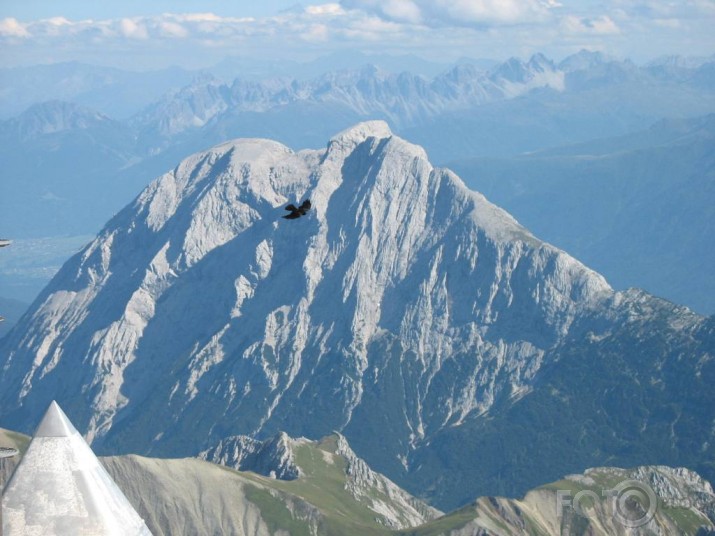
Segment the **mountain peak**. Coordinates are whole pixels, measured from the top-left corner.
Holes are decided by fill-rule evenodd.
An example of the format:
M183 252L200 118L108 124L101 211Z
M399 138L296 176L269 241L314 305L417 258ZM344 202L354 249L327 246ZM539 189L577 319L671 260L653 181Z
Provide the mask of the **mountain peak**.
M86 367L99 366L97 380L108 384L89 404L96 409L88 426L90 438L104 435L117 413L131 400L157 393L151 374L139 374L127 399L125 368L147 352L173 370L186 371L173 379L189 400L199 395L204 374L227 356L261 362L269 345L281 358L261 365L259 376L268 381L264 401L293 386L293 374L309 374L301 356L343 352L339 367L352 370L340 381L361 383L370 341L383 332L402 334L403 344L436 357L445 341L459 336L460 327L422 341L423 321L417 312L427 303L431 321L489 330L491 323L510 323L508 311L496 312L512 301L515 290L509 282L523 256L534 269L521 275L525 305L547 316L551 335L555 337L569 325L574 311L601 291L611 291L603 279L563 253L538 241L508 214L468 188L450 171L432 167L423 148L394 136L385 121L367 121L334 135L326 150L294 152L280 143L258 139L234 140L186 158L175 170L158 178L73 261L79 265L59 274L48 294L87 284L83 300L109 300L106 306L116 311L114 320L96 318L95 340L70 351L68 335L79 326L46 330L44 346L53 354L41 366L4 375L2 384L28 392L46 381L45 367L58 371L70 365L69 354L87 356ZM495 400L489 389L476 397L455 391L451 409L439 418L411 416L416 437L480 408L486 410ZM85 318L68 312L86 302L49 299L37 311L38 318ZM349 388L341 409L324 424L331 430L344 426L361 397L359 387ZM314 206L306 219L282 220L282 206L310 197ZM530 294L542 273L547 279L542 285L559 300L544 307ZM171 337L171 351L154 334L175 330L178 313L183 335ZM208 330L222 341L221 350L208 340L197 343L195 330ZM527 381L528 369L513 367L510 389ZM240 380L252 399L261 392L249 375ZM180 370L169 364L173 355L194 356ZM306 323L299 333L279 335L286 320L291 331ZM321 311L343 311L339 324ZM270 343L252 339L270 331ZM533 358L530 352L521 352L515 359ZM268 291L268 302L253 299ZM184 293L196 283L202 291ZM33 352L23 344L16 352ZM22 360L11 356L11 362L19 366ZM327 335L333 342L317 342Z
M581 49L580 51L565 58L559 63L559 69L567 72L590 69L612 60L614 59L598 51L592 51L585 49Z
M346 382L344 400L337 412L331 402L322 409L332 415L318 429L341 430L361 398L361 384L370 352L368 345L382 332L401 337L403 345L428 356L423 366L454 352L461 355L460 331L480 330L483 338L493 323L512 331L521 313L511 313L509 305L518 293L531 314L543 315L548 328L533 325L542 344L566 331L576 309L592 302L599 293L611 292L605 280L565 254L538 241L505 212L470 190L450 171L432 167L423 148L394 136L385 121L362 122L334 136L325 150L296 152L277 142L260 139L234 140L186 158L176 169L158 178L73 261L77 265L60 273L35 316L71 324L43 331L44 362L24 343L9 353L13 371L3 376L3 393L22 388L24 396L65 368L73 369L69 355L92 356L81 360L105 385L89 403L94 412L87 426L90 438L103 437L119 411L132 410L135 401L161 393L155 382L172 381L172 400L204 398L206 374L225 359L235 360L238 367L261 363L258 370L238 377L247 397L263 417L238 433L260 430L271 435L278 430L264 426L273 412L263 402L304 396L293 384L299 374L310 385L311 368L304 359L328 363L327 354L338 353L336 382ZM442 416L410 415L415 440L478 409L488 410L497 394L490 389L471 396L462 387ZM91 338L73 349L70 335L86 315L70 312L98 299L97 310L113 309L113 319L89 319ZM300 201L309 196L315 205L306 218L282 221L282 206ZM493 389L524 389L533 371L509 364L511 383ZM54 300L52 294L87 284L80 301ZM514 350L514 360L535 359L543 350ZM137 373L152 359L152 372L167 367L160 380L149 373ZM435 334L423 340L424 322L433 323ZM182 367L171 363L175 355L191 356ZM492 345L469 337L480 353ZM502 363L482 381L493 382L506 361ZM33 372L20 369L26 351ZM182 331L166 339L159 333L173 333L179 324ZM341 311L338 320L320 311ZM520 259L534 268L522 273ZM542 291L554 298L541 304ZM215 436L202 440L213 443L224 438Z
M520 59L515 57L511 57L499 65L491 71L492 76L498 78L502 78L511 82L525 82L528 73L526 64Z
M301 468L296 464L294 449L296 445L302 444L305 440L291 438L284 432L279 432L273 437L264 441L259 441L247 436L233 436L222 440L215 445L199 454L200 458L244 471L251 471L266 476L282 480L295 480L301 476Z
M554 63L543 54L541 53L535 53L529 60L527 66L531 69L540 72L547 70L553 71L555 68Z
M86 107L73 103L57 100L53 100L36 104L30 107L16 118L10 120L10 124L16 129L19 137L25 141L42 135L51 134L72 130L81 130L93 128L112 121L109 118L100 113Z
M347 148L352 148L364 142L369 138L383 139L392 137L392 132L386 121L380 120L373 120L359 123L339 133L335 136L331 138L330 143Z
M549 87L558 91L564 91L564 74L554 66L553 62L541 54L534 54L527 63L517 58L511 58L494 69L490 73L490 79L499 86L503 86L503 90L510 95L515 96L531 89Z
M469 189L451 171L433 167L422 148L393 135L383 120L357 124L332 138L326 149L294 151L270 140L234 140L190 157L156 181L118 215L86 249L68 262L15 328L0 343L4 374L0 375L0 410L6 423L21 429L29 414L61 394L83 411L80 423L96 447L108 453L118 449L163 456L187 456L225 442L219 457L243 458L260 446L250 440L224 441L233 436L277 438L263 454L288 468L296 444L277 434L281 429L293 437L320 437L335 430L347 437L355 453L395 480L413 478L441 436L466 432L478 421L539 389L539 378L569 364L562 346L575 341L596 356L595 343L617 335L624 318L656 316L649 297L631 311L601 277L562 251L537 239L504 211ZM314 206L304 217L287 221L283 207L309 198ZM373 437L379 433L385 447L375 450ZM167 422L158 436L151 422Z

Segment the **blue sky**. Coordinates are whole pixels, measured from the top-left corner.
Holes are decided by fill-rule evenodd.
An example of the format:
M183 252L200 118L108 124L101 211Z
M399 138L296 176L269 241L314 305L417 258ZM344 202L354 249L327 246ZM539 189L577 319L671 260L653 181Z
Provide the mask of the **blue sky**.
M189 68L209 67L228 55L270 60L285 59L303 61L339 51L359 51L365 53L412 54L447 64L461 57L504 59L510 56L527 57L539 51L557 60L584 47L641 62L664 55L705 56L715 54L715 0L342 0L331 2L309 1L297 4L293 1L272 0L241 2L224 0L122 1L3 0L0 6L0 67L73 60L136 69L148 69L177 64Z
M3 0L0 10L2 17L12 17L25 21L29 21L60 16L70 19L102 19L156 15L164 13L189 13L210 12L224 16L247 16L256 17L273 15L297 4L296 0L254 0L250 1L210 0L197 1L193 0L92 0Z

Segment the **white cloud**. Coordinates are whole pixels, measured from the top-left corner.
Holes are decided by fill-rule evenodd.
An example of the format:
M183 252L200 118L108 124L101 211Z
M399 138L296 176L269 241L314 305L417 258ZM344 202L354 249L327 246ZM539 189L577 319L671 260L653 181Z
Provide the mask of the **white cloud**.
M602 34L600 35L616 34L620 32L618 25L608 16L603 16L591 18L568 15L561 19L561 28L568 34Z
M686 19L715 16L715 1L711 0L679 0L675 1L649 0L610 0L613 5L627 13L632 17L646 20L665 19Z
M312 5L305 7L305 12L310 15L315 15L319 16L324 15L342 15L346 14L340 4L334 3L327 4L317 5Z
M66 26L71 26L72 22L64 17L52 17L54 18L46 19L47 24L57 27Z
M449 21L479 24L509 24L540 21L547 17L551 5L535 0L478 0L474 1L464 0L437 0L436 5L444 10L449 16Z
M309 27L306 32L301 35L302 39L311 42L326 42L329 37L329 31L327 26L323 24L316 24Z
M119 20L119 28L121 35L127 38L132 39L147 40L149 36L146 26L141 22L127 18Z
M574 0L560 4L555 0L342 0L314 4L262 18L220 16L213 13L186 13L104 20L70 20L60 17L29 22L8 18L0 20L0 45L3 49L2 61L18 63L22 56L38 61L81 59L88 62L94 53L100 63L110 56L141 65L140 55L166 58L164 65L186 63L190 57L204 65L216 64L224 55L255 54L261 57L306 58L341 49L357 49L365 52L412 53L440 61L450 61L462 56L504 58L514 54L523 57L539 51L557 55L584 47L600 49L623 57L639 51L641 57L660 55L668 45L672 53L707 55L715 52L715 40L711 37L715 14L715 0L658 1L654 0Z
M384 20L377 17L367 17L367 18L348 24L341 28L337 35L344 40L349 42L364 43L382 43L386 46L393 46L397 43L405 43L408 39L413 38L421 32L413 28L409 32L405 32L405 28L399 24Z
M166 14L165 17L170 17L179 21L194 22L214 22L218 23L222 22L222 18L212 13L191 13L189 14ZM247 18L242 20L249 21L254 19Z
M406 22L417 24L422 22L422 12L419 6L411 0L388 0L382 3L382 10L387 16L397 21Z
M342 0L343 5L348 8L361 10L391 20L402 22L421 23L433 26L472 26L511 25L544 21L550 17L552 9L561 5L554 0Z
M6 18L1 20L0 21L0 37L22 37L20 38L28 37L30 35L25 26L14 18Z
M656 26L673 29L680 29L683 25L680 20L676 19L654 19L653 22Z
M175 22L167 21L163 21L159 23L159 27L161 35L168 37L179 38L183 38L188 37L189 33L182 25Z

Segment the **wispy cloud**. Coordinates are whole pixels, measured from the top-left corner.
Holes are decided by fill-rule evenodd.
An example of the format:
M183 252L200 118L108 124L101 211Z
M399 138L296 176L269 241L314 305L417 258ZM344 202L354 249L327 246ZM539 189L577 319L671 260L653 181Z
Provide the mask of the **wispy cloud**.
M393 21L424 24L430 26L473 26L480 27L542 22L550 18L552 9L561 5L554 0L357 0L342 0L343 5L352 9L359 9Z
M149 32L146 25L142 22L126 18L120 20L119 27L120 34L124 37L131 39L145 40L149 38Z
M634 18L649 19L659 19L663 18L684 19L688 19L715 16L715 2L712 0L689 0L667 1L657 0L610 0L614 7Z
M14 18L7 18L0 20L0 37L13 38L25 38L29 37L29 33L26 29L24 25Z
M583 17L568 15L560 19L561 27L565 34L570 35L582 35L586 34L595 35L603 35L620 33L620 29L614 20L605 15L593 18L589 17Z
M679 2L664 2L653 0L605 0L596 3L589 0L383 0L341 0L295 8L271 17L228 17L210 13L165 14L102 20L69 20L61 17L34 21L20 21L14 18L0 19L0 62L79 60L92 61L91 54L131 63L135 55L154 56L157 62L185 64L189 62L211 64L225 55L250 54L260 57L314 56L333 50L349 48L375 52L412 52L434 58L452 59L462 56L504 57L508 55L525 55L538 51L565 54L584 46L602 49L621 56L633 54L656 56L671 47L675 53L712 54L715 50L712 28L715 21L715 0L683 0Z
M135 17L110 20L88 20L72 21L62 18L23 22L10 17L0 21L0 39L7 40L24 38L36 45L55 43L64 45L81 44L83 39L91 36L95 44L103 42L109 45L124 40L161 42L175 40L190 40L205 44L220 44L229 47L253 38L258 44L267 39L278 45L304 40L310 42L329 39L352 40L398 39L401 32L407 30L404 26L385 20L365 11L348 9L336 3L309 6L272 17L259 19L249 18L221 17L211 13L191 14L165 14L149 17Z

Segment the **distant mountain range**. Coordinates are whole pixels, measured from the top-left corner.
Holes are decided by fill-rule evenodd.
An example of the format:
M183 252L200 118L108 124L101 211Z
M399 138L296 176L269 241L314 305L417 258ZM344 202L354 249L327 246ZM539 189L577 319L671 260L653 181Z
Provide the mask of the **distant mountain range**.
M715 321L637 290L614 292L604 278L560 250L539 240L509 215L466 187L452 171L432 166L424 150L394 135L383 121L361 123L331 138L325 149L295 152L275 141L247 139L228 142L188 158L156 180L107 224L96 239L68 262L0 345L0 413L3 426L24 431L54 398L99 451L181 456L211 452L220 459L241 447L234 460L253 456L261 447L234 439L243 434L261 442L281 432L315 439L339 430L361 458L400 486L446 510L465 504L478 495L520 495L534 486L595 465L684 465L713 480L715 397ZM310 197L314 209L298 220L282 220L284 205Z
M151 71L131 71L74 62L35 65L0 69L0 119L7 119L17 115L32 105L53 100L65 100L95 109L118 120L125 120L160 98L165 93L183 87L208 74L229 82L237 78L249 81L259 81L274 78L312 79L340 69L358 69L365 65L374 65L391 72L409 72L432 78L450 68L448 63L437 63L412 55L395 56L386 54L368 55L355 51L344 51L319 57L309 62L278 60L269 61L251 56L230 56L210 68L196 71L175 67ZM462 58L458 63L469 63L484 68L497 64L497 60Z
M119 120L127 119L171 89L189 84L196 74L176 67L150 72L135 72L74 62L8 68L0 68L0 117L4 119L16 116L29 107L44 102L56 100L70 101L85 107L90 107Z
M229 61L216 73L228 77L243 73L240 79L217 78L209 73L190 73L174 69L155 73L132 73L77 64L64 64L4 70L0 89L7 103L35 105L0 124L3 194L0 200L0 227L6 235L21 240L92 235L154 178L191 153L239 136L275 139L296 149L321 146L332 134L365 119L383 118L390 122L394 131L424 146L437 164L481 156L501 157L642 131L661 119L701 116L715 111L715 64L712 59L663 58L642 66L585 50L556 64L540 54L525 61L514 59L501 63L465 60L441 72L412 58L354 57L343 64L348 66L371 60L386 68L373 66L330 71L336 57L304 71L302 76L265 79L265 68ZM37 285L0 259L0 280L8 298L33 301ZM22 265L36 264L34 257L21 259ZM415 68L429 77L398 68ZM280 72L297 74L285 65ZM685 294L665 294L673 300Z
M136 151L143 154L185 142L189 132L200 131L204 141L218 135L219 140L243 134L244 130L258 128L250 114L263 114L276 132L272 137L290 143L306 125L272 123L271 115L287 119L301 110L308 114L324 107L333 114L320 114L311 128L319 127L324 139L329 131L346 126L345 119L383 118L399 132L421 127L428 121L435 127L456 112L467 122L490 121L493 113L505 111L500 107L480 109L486 105L529 95L528 104L545 106L555 119L566 111L578 118L585 132L562 131L563 139L549 142L580 141L607 134L620 134L666 116L697 115L713 111L715 59L689 60L676 57L663 59L641 66L594 52L582 51L557 64L538 53L526 61L513 58L485 69L482 63L463 62L429 78L409 71L416 62L405 60L402 70L396 61L382 61L387 70L366 62L380 58L364 57L365 67L319 71L311 78L282 77L266 78L239 77L227 82L208 73L193 74L170 71L139 83L146 103L130 115L113 113L116 107L98 106L81 95L83 87L112 91L118 83L122 88L132 84L127 72L122 80L121 72L74 64L29 68L6 73L4 80L15 92L30 97L38 88L37 77L51 77L56 89L49 98L35 100L34 104L59 99L102 110L105 114L129 123L141 135ZM549 106L554 94L570 96L566 110ZM111 93L111 97L95 98L114 101L117 107L132 101L129 95ZM606 114L615 124L595 123L595 111ZM306 133L297 146L314 143L315 139ZM507 113L502 120L502 127L508 127L514 118ZM427 143L429 150L442 162L443 156ZM534 140L531 147L544 148L544 140ZM456 144L452 151L464 151L464 144ZM521 150L509 142L507 151ZM478 146L466 149L472 157ZM156 89L150 91L144 87L152 84ZM449 135L448 140L459 140L455 135Z
M360 119L378 118L387 120L395 130L423 144L439 162L459 157L487 154L510 154L641 129L664 117L680 117L704 114L715 110L715 85L707 81L713 60L690 64L672 58L641 67L597 53L583 51L556 64L539 53L526 61L513 58L486 70L464 62L431 79L406 72L395 73L370 66L357 70L334 71L310 80L282 79L249 82L239 79L228 85L216 79L202 80L169 95L133 118L132 125L143 133L141 140L153 151L187 141L200 132L201 140L218 142L234 136L266 136L296 147L314 146L323 137ZM294 121L303 115L308 121Z
M609 138L511 157L486 157L453 162L449 164L468 184L508 211L542 238L568 251L603 274L617 288L640 286L678 303L687 304L703 314L715 314L715 236L712 232L715 212L715 115L686 120L664 120L643 131L625 136Z

